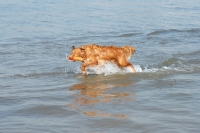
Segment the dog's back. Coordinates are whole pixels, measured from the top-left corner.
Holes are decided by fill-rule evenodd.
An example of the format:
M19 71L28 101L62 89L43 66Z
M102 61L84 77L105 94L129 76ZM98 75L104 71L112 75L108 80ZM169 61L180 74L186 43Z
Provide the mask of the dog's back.
M125 46L121 47L113 46L102 46L95 44L90 44L82 46L83 50L84 48L88 57L91 56L98 56L98 57L107 59L112 58L116 58L118 56L122 56L124 53L127 59L130 59L131 55L136 51L134 47L132 46Z

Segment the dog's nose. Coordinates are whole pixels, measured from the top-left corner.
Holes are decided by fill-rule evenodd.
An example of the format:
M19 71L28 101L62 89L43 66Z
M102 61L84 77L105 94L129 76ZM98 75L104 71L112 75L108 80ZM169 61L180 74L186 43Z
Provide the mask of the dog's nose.
M72 60L74 59L70 56L68 56L69 61L70 60Z
M69 55L68 59L74 62L75 62L74 58L70 56Z

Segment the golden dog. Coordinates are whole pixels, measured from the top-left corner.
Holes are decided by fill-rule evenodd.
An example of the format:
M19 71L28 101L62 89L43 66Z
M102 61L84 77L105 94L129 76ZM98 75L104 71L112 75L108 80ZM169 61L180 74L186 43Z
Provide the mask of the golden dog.
M72 53L68 58L69 60L74 61L79 61L83 62L82 65L81 69L84 74L86 71L86 67L90 66L101 65L107 61L108 61L112 62L116 64L120 67L129 67L134 71L132 72L136 72L136 71L132 64L128 61L131 57L131 55L135 53L136 49L132 46L125 46L121 47L111 46L102 46L95 44L88 44L90 45L85 45L81 47L75 48L76 47L72 46Z

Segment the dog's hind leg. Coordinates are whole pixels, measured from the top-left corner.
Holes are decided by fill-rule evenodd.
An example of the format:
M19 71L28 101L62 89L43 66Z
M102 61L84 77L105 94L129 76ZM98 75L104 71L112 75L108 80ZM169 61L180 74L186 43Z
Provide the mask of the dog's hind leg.
M133 72L137 72L136 71L133 65L124 58L120 58L118 61L119 64L123 67L130 67L131 68Z
M130 66L133 71L133 72L137 72L136 71L133 65L131 63L127 66Z
M112 59L111 62L115 64L120 68L121 68L123 67L119 64L118 60L114 59Z

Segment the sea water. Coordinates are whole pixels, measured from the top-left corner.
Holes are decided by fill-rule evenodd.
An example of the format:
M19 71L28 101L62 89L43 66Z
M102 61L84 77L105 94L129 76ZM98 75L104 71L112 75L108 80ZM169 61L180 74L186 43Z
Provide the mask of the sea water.
M75 1L71 0L64 1L60 0L55 1L51 0L36 1L30 0L18 0L12 1L0 0L0 87L1 91L0 100L0 132L5 133L33 133L37 132L50 133L63 132L88 133L127 132L142 133L146 132L151 133L200 133L200 92L199 88L200 84L200 19L199 15L200 11L200 1L196 0L189 1L183 0L164 0L160 1L154 0L149 1L127 0L123 1L117 0L96 0L92 1L86 0ZM133 57L129 60L134 66L137 72L133 74L129 68L118 68L115 64L109 63L99 66L88 68L88 74L84 75L81 74L81 62L72 62L66 59L66 54L69 55L72 51L72 46L76 47L91 43L95 43L106 46L111 45L120 46L128 45L136 47L136 52Z

